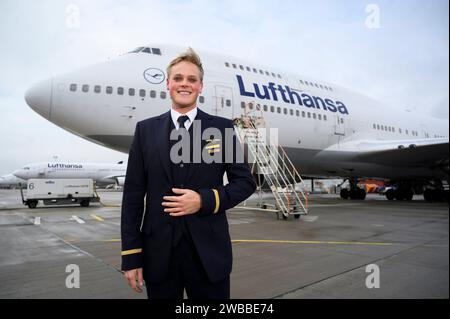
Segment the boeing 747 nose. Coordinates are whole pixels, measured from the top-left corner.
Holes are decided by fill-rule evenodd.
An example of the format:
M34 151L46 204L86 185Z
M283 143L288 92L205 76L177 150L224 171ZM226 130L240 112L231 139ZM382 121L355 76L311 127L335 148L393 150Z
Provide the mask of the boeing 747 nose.
M52 94L52 79L48 79L38 83L34 85L25 92L25 99L28 105L36 112L45 118L50 119L51 110Z
M16 177L23 179L27 179L28 178L27 173L24 169L20 169L13 171L12 174L13 175Z

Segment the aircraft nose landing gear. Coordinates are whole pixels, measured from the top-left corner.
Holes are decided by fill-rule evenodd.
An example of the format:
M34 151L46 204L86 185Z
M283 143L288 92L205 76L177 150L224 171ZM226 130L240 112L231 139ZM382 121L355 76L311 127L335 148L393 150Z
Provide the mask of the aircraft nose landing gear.
M355 178L350 178L352 179L348 179L350 183L350 189L347 188L341 189L340 193L340 197L343 199L350 199L348 198L355 200L364 200L366 197L366 191L363 189L357 186L357 179Z

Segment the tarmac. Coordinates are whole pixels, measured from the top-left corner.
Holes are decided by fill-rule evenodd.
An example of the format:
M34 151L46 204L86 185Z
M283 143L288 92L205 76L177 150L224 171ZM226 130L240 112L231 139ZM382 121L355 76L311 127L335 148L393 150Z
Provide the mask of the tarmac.
M227 212L233 244L233 270L231 276L231 299L261 299L282 298L295 299L362 298L367 299L402 298L449 298L449 203L425 203L421 196L415 196L413 201L389 201L380 195L369 194L365 201L341 200L338 195L311 195L309 199L309 214L300 218L278 219L276 214L249 209L235 208ZM0 190L0 299L46 298L65 299L77 298L90 299L138 299L147 297L145 293L137 294L127 284L120 270L120 208L122 193L114 191L98 191L102 201L85 208L78 206L44 207L41 202L36 209L30 209L21 203L19 190ZM249 207L256 205L256 194L244 203ZM270 194L263 196L266 202L274 202Z

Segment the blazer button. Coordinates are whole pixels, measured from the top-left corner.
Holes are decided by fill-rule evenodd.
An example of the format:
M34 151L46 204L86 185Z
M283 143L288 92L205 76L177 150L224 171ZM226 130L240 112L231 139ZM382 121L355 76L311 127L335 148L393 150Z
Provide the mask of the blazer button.
M180 165L180 168L183 168L184 166L184 164L182 162Z

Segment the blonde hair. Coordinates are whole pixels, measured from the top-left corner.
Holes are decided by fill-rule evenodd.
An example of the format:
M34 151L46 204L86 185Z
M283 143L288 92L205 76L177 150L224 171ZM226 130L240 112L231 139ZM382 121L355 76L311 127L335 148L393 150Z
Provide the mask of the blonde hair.
M173 66L179 63L184 61L189 62L197 66L200 72L200 80L203 81L204 72L200 58L198 54L190 47L189 47L187 51L181 54L176 58L170 62L167 68L167 74L168 78L170 78L171 70Z

